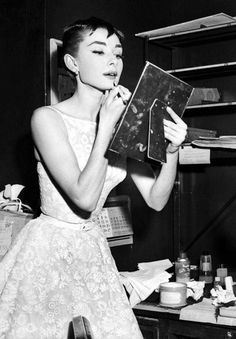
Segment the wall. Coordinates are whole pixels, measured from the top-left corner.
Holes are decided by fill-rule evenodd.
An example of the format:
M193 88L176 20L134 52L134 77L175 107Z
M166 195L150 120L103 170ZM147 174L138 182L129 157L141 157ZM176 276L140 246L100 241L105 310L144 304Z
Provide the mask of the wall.
M126 37L125 50L125 55L123 83L132 90L136 83L137 78L141 71L143 63L143 41L135 37L135 33L153 29L178 23L184 21L221 12L225 12L230 15L236 15L236 6L234 0L210 0L206 1L202 0L195 1L191 0L122 0L71 0L68 2L65 0L49 1L45 2L47 7L46 12L46 33L47 37L55 37L60 38L62 35L63 27L79 18L83 19L92 16L97 16L112 23L124 32Z
M38 196L30 133L29 123L33 109L44 103L44 2L40 0L31 1L27 0L16 1L11 0L1 1L1 10L0 14L1 26L0 32L1 48L0 64L1 74L1 107L0 122L1 144L0 183L0 190L4 189L5 184L13 184L18 183L26 186L24 193L24 201L29 203L33 206L37 205Z

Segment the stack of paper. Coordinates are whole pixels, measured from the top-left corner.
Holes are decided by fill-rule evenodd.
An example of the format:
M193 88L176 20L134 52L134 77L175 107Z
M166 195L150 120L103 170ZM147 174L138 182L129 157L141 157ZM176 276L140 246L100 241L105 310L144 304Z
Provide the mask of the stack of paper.
M221 307L219 311L219 315L226 317L235 318L236 318L236 306L232 306L228 307Z
M219 311L219 315L217 319L217 323L223 325L225 325L236 326L236 306L232 306L228 307L220 307Z
M216 307L212 304L212 300L210 299L204 298L201 302L191 305L185 307L181 309L180 315L180 319L183 320L200 322L211 323L216 323Z

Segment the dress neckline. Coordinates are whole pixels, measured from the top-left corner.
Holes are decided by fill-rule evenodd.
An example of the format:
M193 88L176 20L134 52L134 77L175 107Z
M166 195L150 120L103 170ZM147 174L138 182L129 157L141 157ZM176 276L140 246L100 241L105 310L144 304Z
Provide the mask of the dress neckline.
M57 108L53 106L49 106L47 107L57 112L66 117L74 119L82 122L89 123L95 125L97 125L97 122L85 119L82 119L78 117L65 113Z

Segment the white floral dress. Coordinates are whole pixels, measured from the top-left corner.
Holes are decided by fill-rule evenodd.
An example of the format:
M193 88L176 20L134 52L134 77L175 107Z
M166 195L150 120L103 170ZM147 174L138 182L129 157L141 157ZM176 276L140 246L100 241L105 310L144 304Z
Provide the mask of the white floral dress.
M52 181L42 164L38 162L38 170L41 195L41 215L27 224L19 234L9 251L5 256L0 264L0 339L67 339L68 325L74 316L83 315L89 319L95 339L140 339L142 336L120 280L118 272L105 237L99 225L99 213L111 189L124 179L126 173L125 164L119 159L117 163L109 164L105 182L101 196L96 209L89 219L82 219L68 204ZM63 114L58 111L65 123L71 145L76 155L81 169L85 166L94 143L96 132L96 123L91 122Z

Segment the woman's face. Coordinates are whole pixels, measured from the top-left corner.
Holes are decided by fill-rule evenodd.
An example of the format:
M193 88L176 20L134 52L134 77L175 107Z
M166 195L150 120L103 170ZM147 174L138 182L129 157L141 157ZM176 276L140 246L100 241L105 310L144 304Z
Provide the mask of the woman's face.
M114 34L108 37L107 29L99 28L89 35L90 32L86 33L83 41L79 45L78 53L76 60L78 65L80 82L103 91L114 87L114 82L118 84L123 68L123 63L122 56L123 50L119 39L116 34Z

